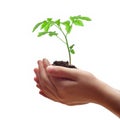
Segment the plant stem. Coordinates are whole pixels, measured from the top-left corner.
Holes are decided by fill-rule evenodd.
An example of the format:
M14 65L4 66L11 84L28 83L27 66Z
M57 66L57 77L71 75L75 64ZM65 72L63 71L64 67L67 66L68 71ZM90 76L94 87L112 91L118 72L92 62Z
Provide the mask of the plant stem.
M67 37L67 35L64 35L66 41L66 45L68 50L69 60L69 65L71 65L71 57L69 45Z
M65 38L67 48L69 57L69 65L71 65L71 57L69 45L67 37L67 33L66 35L61 28L60 26L59 29L62 33Z
M71 65L71 55L69 45L67 37L67 34L64 33L61 27L55 24L54 24L61 32L62 33L64 37L66 42L64 42L58 35L57 38L58 38L63 42L66 44L68 52L69 60L69 65Z
M56 37L60 40L65 44L67 43L57 35Z

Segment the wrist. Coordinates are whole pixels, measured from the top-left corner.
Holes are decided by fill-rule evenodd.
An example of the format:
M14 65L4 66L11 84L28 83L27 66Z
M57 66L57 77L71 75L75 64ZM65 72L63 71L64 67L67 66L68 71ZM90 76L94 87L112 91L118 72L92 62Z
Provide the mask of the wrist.
M108 85L101 81L98 81L98 85L97 83L96 88L95 96L93 100L94 103L101 105L109 110L115 114L120 117L120 92L117 90Z

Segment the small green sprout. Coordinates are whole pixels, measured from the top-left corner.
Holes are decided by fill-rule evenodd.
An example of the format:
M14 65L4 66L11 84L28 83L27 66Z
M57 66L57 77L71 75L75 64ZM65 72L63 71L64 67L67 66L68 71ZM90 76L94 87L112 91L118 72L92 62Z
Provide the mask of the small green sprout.
M73 27L73 25L78 26L84 26L83 21L90 21L92 20L88 17L79 15L77 16L70 16L68 20L62 22L60 19L56 20L54 20L51 18L47 18L47 19L40 22L35 25L32 31L33 32L38 28L40 28L40 31L38 33L38 37L40 37L47 34L48 35L51 37L55 36L56 37L60 40L66 45L69 57L69 65L71 65L71 54L75 54L74 45L75 44L69 45L68 38L68 34L70 34ZM54 27L52 26L57 27L53 29L57 29L62 33L63 37L63 39L60 35L59 37L59 33L56 31L50 28ZM64 25L64 29L63 27Z

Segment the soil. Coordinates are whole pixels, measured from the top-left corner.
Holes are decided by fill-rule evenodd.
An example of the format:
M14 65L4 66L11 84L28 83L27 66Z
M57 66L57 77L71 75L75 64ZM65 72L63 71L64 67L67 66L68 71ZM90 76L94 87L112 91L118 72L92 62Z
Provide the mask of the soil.
M66 61L55 61L54 60L53 65L66 67L69 68L76 68L76 66L72 65L71 64L70 66L68 61L64 62Z

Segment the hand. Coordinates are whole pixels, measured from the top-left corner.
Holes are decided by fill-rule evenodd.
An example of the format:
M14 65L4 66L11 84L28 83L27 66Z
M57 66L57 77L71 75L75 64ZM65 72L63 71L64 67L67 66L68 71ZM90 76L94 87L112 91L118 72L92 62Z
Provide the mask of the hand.
M37 68L34 70L36 74L35 80L37 83L37 87L41 89L40 94L55 101L63 103L69 105L74 105L83 104L87 103L92 102L95 96L95 89L96 77L90 73L79 69L73 69L58 66L54 66L50 65L49 61L45 59L42 61L38 61L38 68Z
M120 92L117 90L111 87L105 83L99 80L92 74L86 71L85 71L78 69L68 68L57 66L50 65L49 61L45 59L42 60L44 61L39 60L38 63L38 68L35 68L34 71L36 75L37 76L33 79L36 81L37 85L37 86L40 90L40 94L44 96L57 102L60 102L67 105L77 105L89 103L95 103L103 106L115 114L119 117L120 117Z

